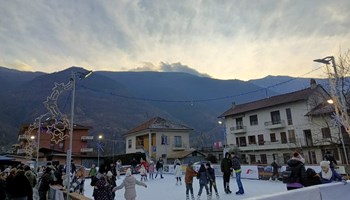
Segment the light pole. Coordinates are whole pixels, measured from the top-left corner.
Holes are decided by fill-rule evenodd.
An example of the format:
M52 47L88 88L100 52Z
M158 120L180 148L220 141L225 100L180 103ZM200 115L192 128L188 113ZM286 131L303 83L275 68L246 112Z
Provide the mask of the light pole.
M227 151L227 139L226 128L224 119L220 119L218 122L218 124L223 126L223 131L224 137L223 144L224 142L223 147L224 147L223 150L223 155L224 157Z
M315 59L314 62L322 63L327 65L332 64L332 65L334 72L334 77L333 79L334 83L331 83L331 91L332 101L328 100L327 102L331 104L334 104L336 115L342 119L338 124L339 128L338 128L345 158L346 164L348 164L348 158L341 129L340 126L343 125L348 133L349 133L350 128L349 124L349 120L345 98L342 91L343 87L343 82L342 84L341 80L339 84L339 77L335 61L335 58L332 56L328 56L322 59Z
M98 164L97 162L98 167L100 167L100 163L99 165L100 162L99 163L100 158L100 148L101 148L100 144L101 146L100 142L102 142L100 140L104 137L101 135L98 136L99 143L97 147L98 153Z
M67 179L69 187L66 189L70 190L68 189L70 188L72 183L71 182L70 171L71 166L72 150L73 137L74 121L74 112L75 102L76 76L78 74L80 74L79 78L80 80L86 78L92 74L92 71L88 71L87 73L83 73L79 72L75 73L72 71L70 80L72 87L72 92L71 111L71 117L70 122L69 139L70 137L69 144L69 149L67 149L66 165L66 169Z
M38 124L37 137L37 144L36 159L36 173L38 172L39 164L39 153L40 145L41 129L41 122L42 118L48 115L50 113L44 113L46 114L41 114L43 115L39 116ZM49 119L48 117L46 120Z

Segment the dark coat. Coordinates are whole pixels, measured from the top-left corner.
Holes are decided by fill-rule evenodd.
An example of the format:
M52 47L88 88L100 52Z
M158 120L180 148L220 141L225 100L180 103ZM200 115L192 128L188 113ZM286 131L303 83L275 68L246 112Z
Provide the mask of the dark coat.
M333 168L333 170L335 166L334 165L334 164L337 165L337 162L332 154L328 153L326 155L325 153L324 160L331 162L330 163L330 168Z
M292 171L291 178L291 183L297 183L304 184L304 181L306 177L305 168L304 163L299 160L295 159L290 159L287 163L287 171Z
M21 197L28 197L28 199L32 199L33 193L33 191L30 183L26 176L25 177L24 172L17 172L17 174L16 175L12 177L8 177L6 180L6 189L8 196L12 198Z
M237 156L234 156L232 159L232 165L234 170L236 171L240 171L241 167L239 160Z
M211 181L215 181L215 170L213 168L209 167L208 169L207 167L207 170L209 177Z
M320 176L312 169L310 168L309 167L306 171L306 179L304 180L304 184L303 184L305 187L310 186L317 185L322 183L321 180Z
M38 182L39 186L38 191L48 191L50 187L50 184L54 183L53 182L52 178L51 177L51 172L45 172L40 178Z
M229 158L224 158L221 163L221 171L224 173L231 173L232 171L232 160Z
M161 168L163 168L163 160L158 160L156 164L156 168L157 170Z
M330 183L334 181L342 181L343 179L341 175L340 175L334 170L330 168L329 170L332 170L332 175L331 179L328 179L330 180L324 178L323 176L322 178L322 170L319 174L319 175L321 178L322 183Z
M205 165L201 165L201 166L198 172L197 177L199 180L199 184L208 184L210 179L209 175L205 167L203 166Z

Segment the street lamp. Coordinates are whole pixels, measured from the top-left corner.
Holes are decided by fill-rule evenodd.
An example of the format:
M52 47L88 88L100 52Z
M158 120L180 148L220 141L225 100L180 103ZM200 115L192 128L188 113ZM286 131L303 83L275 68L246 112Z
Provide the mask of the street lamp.
M336 115L341 117L344 124L339 123L338 128L345 158L346 164L348 164L348 158L341 129L340 126L341 125L345 126L347 132L349 132L349 120L348 116L346 103L345 98L342 91L343 87L341 80L339 83L339 77L336 66L335 59L333 56L328 56L326 57L321 59L317 59L313 60L315 62L322 63L327 65L331 63L334 71L334 83L331 83L331 93L332 99L326 101L330 104L334 104ZM339 100L340 97L340 102Z
M41 124L42 118L48 115L50 113L47 113L40 115L38 121L37 137L37 144L36 159L36 173L38 172L39 164L39 154L40 144L41 128ZM47 120L50 118L45 119Z
M72 93L71 112L70 126L69 135L70 138L69 143L69 149L67 149L66 165L66 169L67 179L69 187L66 189L69 189L70 188L72 183L71 182L70 171L71 166L72 150L73 137L74 121L74 115L75 97L75 93L76 87L75 89L76 81L76 76L79 75L78 78L81 80L86 78L92 74L92 71L88 71L87 73L83 73L79 72L76 73L72 71L70 81L72 85Z
M98 153L98 165L97 163L98 167L100 167L99 162L100 155L100 151L101 145L100 147L101 144L100 143L101 141L100 140L104 137L101 135L98 136L99 144L97 147Z

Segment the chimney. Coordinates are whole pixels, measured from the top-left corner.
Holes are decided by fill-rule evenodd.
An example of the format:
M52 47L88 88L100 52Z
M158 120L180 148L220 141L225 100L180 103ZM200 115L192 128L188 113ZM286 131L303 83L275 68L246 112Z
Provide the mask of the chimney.
M236 103L234 102L232 102L232 108L233 110L236 106Z
M315 89L317 86L316 80L314 79L310 79L310 87L311 89Z

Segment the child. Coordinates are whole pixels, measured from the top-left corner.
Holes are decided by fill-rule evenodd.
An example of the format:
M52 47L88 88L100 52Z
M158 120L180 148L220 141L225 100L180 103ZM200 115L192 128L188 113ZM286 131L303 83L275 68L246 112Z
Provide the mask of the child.
M200 200L200 198L203 188L204 187L206 191L207 195L207 199L211 199L211 193L209 192L208 183L210 179L208 173L204 164L202 163L200 167L197 175L197 179L199 179L199 183L200 187L197 198L197 200Z
M193 177L197 176L197 174L194 170L193 167L193 163L191 162L189 162L187 167L186 169L185 176L186 192L186 200L187 200L191 199L189 197L189 193L190 191L191 195L192 200L195 200L193 190Z
M153 174L154 176L154 162L152 161L150 161L150 163L148 167L149 177L149 179L154 179Z
M126 173L125 179L123 180L122 184L118 186L113 189L113 192L117 190L121 189L124 187L125 187L125 191L124 196L126 200L135 200L136 198L136 191L135 186L136 184L139 185L143 186L147 188L147 185L144 183L140 181L136 180L136 178L131 174L131 170L129 168Z
M141 167L139 171L141 176L141 181L146 181L147 179L147 172L144 166L145 165L141 165Z
M214 188L216 195L217 199L219 199L219 196L218 191L216 186L215 175L215 171L212 167L211 169L210 163L206 163L206 166L208 174L210 179L209 184L210 193L212 194L212 187Z
M182 185L181 179L182 173L182 169L180 163L177 163L175 167L174 173L176 180L176 184L177 186L180 182L180 185Z

